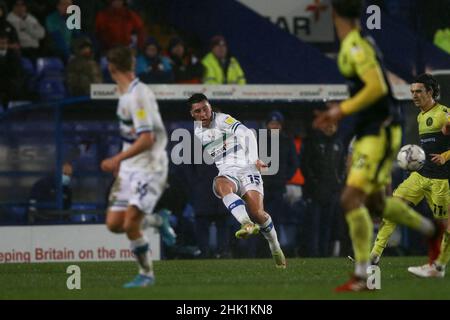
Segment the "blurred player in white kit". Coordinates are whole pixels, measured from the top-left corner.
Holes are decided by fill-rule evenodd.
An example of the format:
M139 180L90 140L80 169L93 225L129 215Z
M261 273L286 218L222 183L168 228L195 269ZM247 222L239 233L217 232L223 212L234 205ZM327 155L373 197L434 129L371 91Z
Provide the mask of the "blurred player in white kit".
M109 199L109 207L107 211L106 224L109 230L115 233L125 233L130 241L132 251L137 261L139 268L139 272L135 279L123 286L127 288L144 287L154 284L154 276L149 243L142 231L143 226L153 225L157 226L162 224L152 212L165 187L168 173L168 157L166 152L167 134L153 92L135 76L135 59L131 49L124 47L117 47L107 53L108 67L113 80L117 83L120 96L117 110L117 114L120 124L120 135L123 142L122 151L110 158L103 160L101 164L102 171L113 173L116 179L111 189Z

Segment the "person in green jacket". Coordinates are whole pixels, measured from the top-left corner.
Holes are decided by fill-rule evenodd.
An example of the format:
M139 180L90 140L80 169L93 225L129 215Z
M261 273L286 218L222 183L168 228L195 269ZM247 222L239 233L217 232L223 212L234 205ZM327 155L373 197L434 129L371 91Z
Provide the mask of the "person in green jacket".
M239 63L235 57L229 55L226 42L223 36L217 35L211 39L211 51L203 58L202 62L204 69L203 83L208 84L246 84L246 81L244 73Z
M441 49L449 54L450 54L450 28L445 28L447 29L441 29L437 30L434 36L434 44Z

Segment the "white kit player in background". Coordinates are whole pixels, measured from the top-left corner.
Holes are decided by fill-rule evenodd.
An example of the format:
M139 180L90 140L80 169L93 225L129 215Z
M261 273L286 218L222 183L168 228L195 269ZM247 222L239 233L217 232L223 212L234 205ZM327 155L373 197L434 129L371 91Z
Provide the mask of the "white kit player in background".
M216 196L221 199L226 207L241 224L241 229L236 232L236 237L242 239L261 232L268 242L273 257L278 268L286 268L286 260L277 238L277 234L270 216L263 208L263 197L264 193L263 182L260 172L263 168L267 168L266 164L259 159L257 142L253 132L231 116L226 114L213 112L206 96L198 92L188 99L191 115L195 120L195 136L200 139L205 154L213 160L220 172L213 182L213 191Z
M117 112L120 123L120 134L123 141L122 151L112 157L101 162L102 171L112 172L116 178L110 192L106 223L109 230L115 233L125 233L131 243L131 249L135 256L139 267L139 275L133 280L123 286L127 288L136 287L144 287L154 283L154 276L148 241L141 231L146 219L157 220L153 216L145 217L152 213L156 204L165 188L168 174L168 157L166 152L167 136L154 94L149 88L135 77L135 58L130 48L120 47L108 51L108 68L113 79L117 84L120 95Z

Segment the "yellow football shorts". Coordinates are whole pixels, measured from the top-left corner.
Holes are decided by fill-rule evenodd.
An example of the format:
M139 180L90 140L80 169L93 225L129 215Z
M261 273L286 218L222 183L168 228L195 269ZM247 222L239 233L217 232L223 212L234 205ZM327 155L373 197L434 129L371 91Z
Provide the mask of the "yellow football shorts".
M394 192L393 196L401 198L415 205L416 205L425 198L429 206L433 213L434 218L439 219L444 219L448 217L448 209L450 196L450 192L448 179L433 179L425 177L414 171L405 181L402 182Z
M354 142L350 169L348 175L346 185L362 190L367 194L371 194L377 191L384 189L391 181L391 173L393 164L401 144L402 131L400 126L396 125L381 128L377 135L370 135L362 136Z

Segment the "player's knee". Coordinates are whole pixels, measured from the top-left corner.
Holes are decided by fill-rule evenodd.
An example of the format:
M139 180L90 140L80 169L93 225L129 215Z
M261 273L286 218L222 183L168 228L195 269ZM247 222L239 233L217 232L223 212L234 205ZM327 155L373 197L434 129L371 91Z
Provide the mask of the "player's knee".
M120 233L124 232L124 230L122 224L115 221L107 221L106 225L109 231L113 232L114 233Z
M362 206L363 205L363 201L359 195L351 190L347 189L345 189L340 198L340 203L343 209L346 213L358 208Z
M345 191L341 194L340 199L340 204L341 206L344 210L346 213L348 210L348 206L350 198L349 197L346 193Z
M124 232L128 234L133 233L140 230L140 224L132 220L126 220L124 224Z
M215 182L215 186L214 186L217 193L222 198L231 193L233 193L233 185L225 178L217 178L217 180Z
M229 190L225 190L221 188L217 188L219 189L216 189L217 194L221 197L219 198L223 198L227 195L232 193L233 192Z

